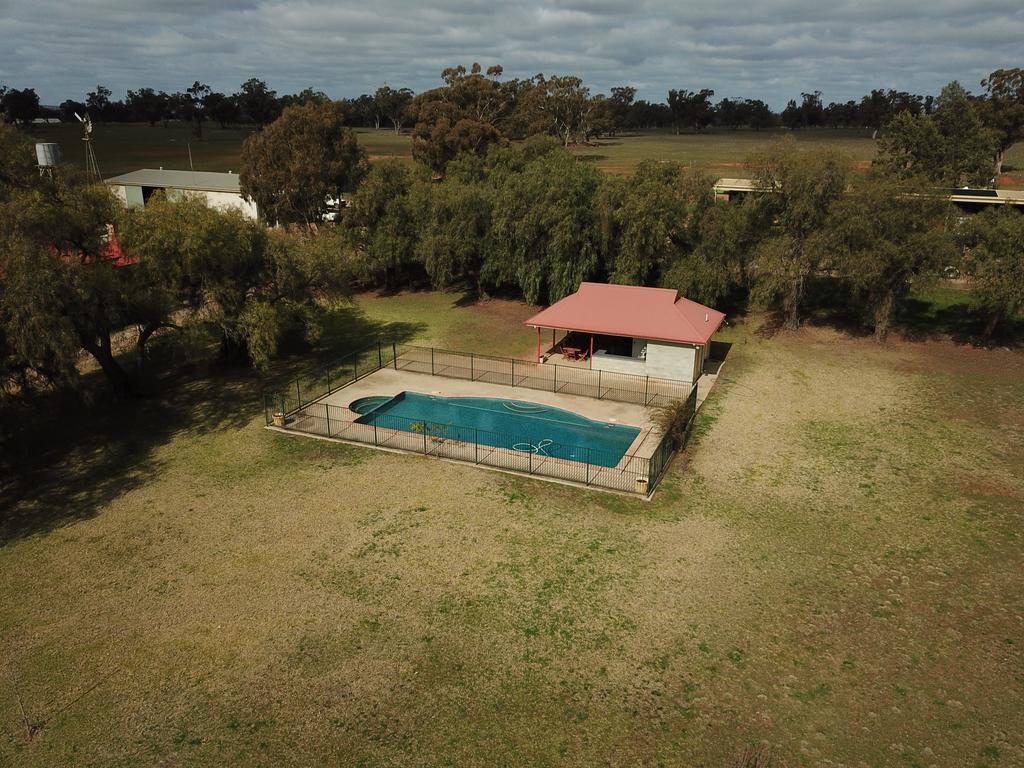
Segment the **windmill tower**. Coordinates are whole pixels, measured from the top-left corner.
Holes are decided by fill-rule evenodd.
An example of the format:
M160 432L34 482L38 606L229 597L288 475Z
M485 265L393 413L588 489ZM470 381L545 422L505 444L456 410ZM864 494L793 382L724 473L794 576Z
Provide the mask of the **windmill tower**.
M86 148L85 153L85 167L87 176L92 180L99 182L103 180L98 165L91 138L93 127L90 117L87 112L84 118L76 112L75 117L83 125L83 139Z

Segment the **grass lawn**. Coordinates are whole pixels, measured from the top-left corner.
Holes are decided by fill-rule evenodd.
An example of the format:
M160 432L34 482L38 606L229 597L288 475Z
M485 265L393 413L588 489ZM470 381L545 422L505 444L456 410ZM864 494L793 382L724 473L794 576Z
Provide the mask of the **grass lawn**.
M197 368L159 397L103 411L85 425L68 424L37 472L0 487L4 540L0 547L1 765L522 765L659 764L720 766L745 746L766 742L785 765L1007 766L1024 764L1024 601L1021 535L1024 479L1024 354L931 340L880 345L821 327L765 338L754 319L723 332L732 345L719 387L701 412L695 438L651 503L495 473L418 456L398 455L266 432L253 373ZM326 325L315 354L322 358L375 335L505 354L529 354L528 305L498 300L473 306L450 294L361 295ZM308 362L299 356L282 360L268 378L284 376Z
M207 123L202 141L195 140L188 125L173 122L167 129L140 124L97 124L94 133L95 150L103 176L113 176L146 167L189 168L188 146L191 146L195 170L238 172L241 143L252 131L248 128L221 129ZM573 150L582 158L611 173L629 173L644 159L673 160L694 165L717 177L748 177L751 173L743 166L748 156L785 131L709 131L699 134L674 134L668 130L629 133ZM818 145L828 145L846 154L860 167L865 168L877 153L875 143L866 131L822 129L792 132L798 141ZM396 134L390 129L356 128L359 140L373 160L396 158L411 162L411 147L409 134ZM37 139L59 142L66 161L81 165L85 162L79 125L62 124L53 126L36 126L31 130ZM1006 156L1007 172L1000 185L1008 187L1024 187L1024 145L1023 141L1014 146Z

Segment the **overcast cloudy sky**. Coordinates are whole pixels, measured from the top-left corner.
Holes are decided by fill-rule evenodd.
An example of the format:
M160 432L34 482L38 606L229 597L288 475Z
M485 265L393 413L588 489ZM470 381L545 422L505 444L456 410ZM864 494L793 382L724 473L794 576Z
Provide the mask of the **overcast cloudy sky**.
M549 5L519 0L438 0L422 3L370 0L325 3L318 0L63 0L0 0L0 82L13 87L34 87L46 105L77 97L103 82L122 98L126 88L183 89L198 79L224 92L233 92L244 79L258 75L281 94L312 86L339 98L370 91L383 82L419 91L437 85L442 68L459 63L503 64L507 76L527 77L539 72L580 74L595 93L623 83L638 87L640 97L663 101L667 88L713 88L718 96L760 97L777 108L802 91L821 89L826 101L855 98L878 86L932 94L953 78L977 92L979 79L996 67L1024 66L1024 0L749 0L744 4L713 0L583 0Z

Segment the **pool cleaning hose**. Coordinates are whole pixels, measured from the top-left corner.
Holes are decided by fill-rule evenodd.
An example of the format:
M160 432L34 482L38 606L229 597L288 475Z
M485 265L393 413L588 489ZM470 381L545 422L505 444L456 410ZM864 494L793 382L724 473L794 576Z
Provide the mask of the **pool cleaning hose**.
M537 445L527 442L523 442L517 443L512 446L513 450L528 452L545 456L549 456L546 450L549 446L553 445L554 441L550 439L541 439Z

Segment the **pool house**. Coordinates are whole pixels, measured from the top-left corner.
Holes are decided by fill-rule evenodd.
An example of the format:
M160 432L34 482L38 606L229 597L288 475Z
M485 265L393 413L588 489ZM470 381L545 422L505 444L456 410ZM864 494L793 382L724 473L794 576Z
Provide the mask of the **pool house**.
M564 298L527 320L525 324L537 330L537 362L577 366L597 370L695 383L702 375L711 339L724 320L723 313L683 297L674 289L644 287L584 282L576 292ZM551 342L545 345L548 330Z

